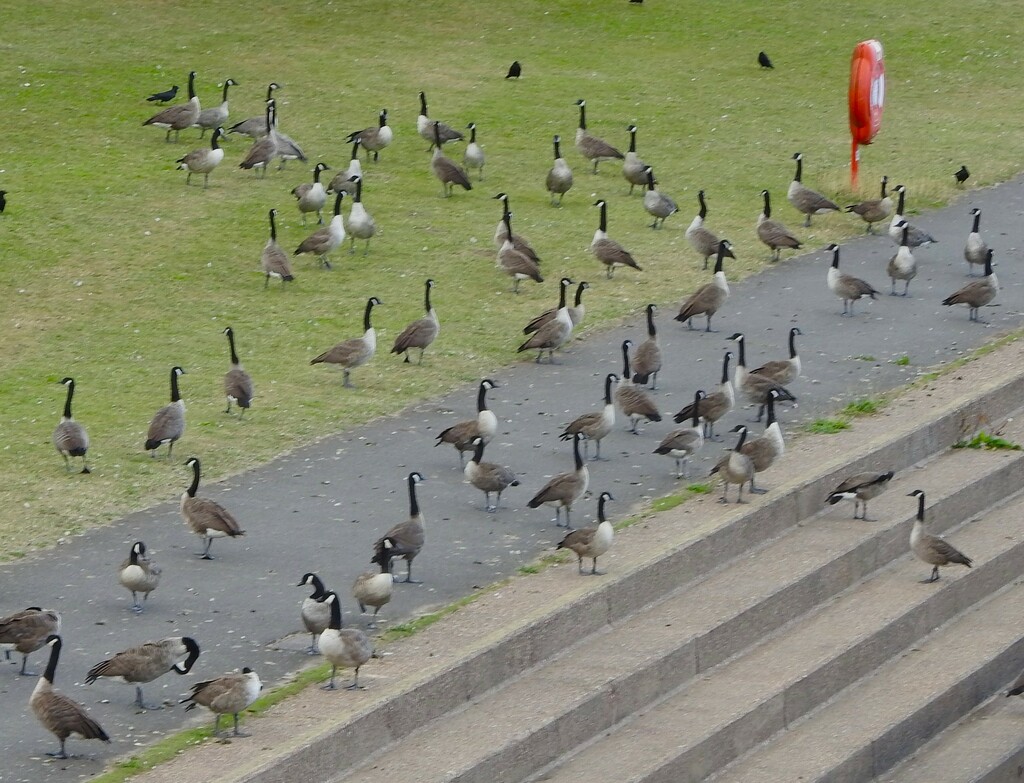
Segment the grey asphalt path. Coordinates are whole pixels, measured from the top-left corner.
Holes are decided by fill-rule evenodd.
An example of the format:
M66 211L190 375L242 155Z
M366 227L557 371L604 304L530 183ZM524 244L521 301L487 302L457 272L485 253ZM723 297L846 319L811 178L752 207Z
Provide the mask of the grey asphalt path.
M553 547L565 532L553 527L550 509L526 509L526 502L551 475L571 468L571 448L555 436L577 414L600 407L605 373L620 372L620 341L645 339L645 322L641 319L576 341L550 366L524 362L492 371L501 387L489 395L501 426L485 457L513 467L523 484L508 491L498 514L484 513L482 493L463 483L453 448L432 446L438 431L475 413L475 388L463 388L397 416L333 436L229 481L199 488L231 509L249 532L244 539L215 541L213 563L195 558L201 543L182 525L176 498L74 539L50 552L0 567L1 615L35 604L58 609L63 615L65 645L56 685L88 708L114 738L112 746L69 740L77 759L52 763L43 754L57 746L26 705L36 679L17 677L15 665L0 665L0 781L71 781L96 775L110 758L130 752L175 729L211 718L203 709L186 714L177 703L193 682L249 665L271 686L308 662L297 609L305 590L295 587L306 570L316 572L343 597L347 623L366 627L350 599L350 582L369 566L372 541L408 514L405 476L414 469L428 478L419 495L427 521L427 543L414 572L423 585L397 585L395 600L382 611L387 627L508 575ZM656 396L666 420L644 426L640 436L626 433L622 420L603 446L607 461L590 464L592 493L573 516L577 526L592 520L599 491L610 490L617 500L610 512L618 519L649 499L678 490L671 461L651 452L673 426L671 415L691 400L695 389L717 385L726 338L738 330L748 335L748 366L785 356L787 329L797 324L805 375L792 386L800 406L779 411L783 428L792 430L854 398L906 383L924 367L950 360L1024 322L1020 240L1024 182L1020 179L996 188L967 193L949 209L913 219L941 242L917 253L920 270L908 299L887 296L858 306L855 318L840 318L841 304L825 287L829 255L822 250L786 260L732 288L732 297L713 321L718 333L691 332L672 320L679 303L664 303L657 320L666 361ZM139 714L132 705L133 687L113 682L82 685L89 667L120 649L172 635L193 635L204 650L191 676L167 675L144 689L148 701L167 700L166 709ZM968 323L966 308L943 308L939 301L968 281L962 254L972 205L983 208L983 234L995 250L1002 290L997 306L983 311L989 326ZM165 575L143 615L135 616L114 572L133 541L144 539ZM896 248L887 235L854 240L842 248L842 268L888 292L885 264ZM185 489L187 441L167 469L168 487ZM727 442L706 447L691 475L699 481ZM593 298L615 289L595 267ZM735 411L717 427L722 432L752 415L750 410ZM386 674L386 662L367 667L364 683ZM680 239L689 217L682 216L666 229ZM798 223L789 205L779 205L783 220ZM29 664L39 672L46 660L36 652ZM892 363L907 354L909 366ZM771 471L760 483L772 487ZM688 252L680 263L695 263Z

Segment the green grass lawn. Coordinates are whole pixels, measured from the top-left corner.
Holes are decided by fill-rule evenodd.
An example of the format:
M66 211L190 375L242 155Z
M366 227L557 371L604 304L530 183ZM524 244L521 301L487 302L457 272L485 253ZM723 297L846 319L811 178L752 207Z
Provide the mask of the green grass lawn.
M0 558L11 558L180 491L187 483L186 456L200 455L210 479L244 469L310 440L385 414L515 361L519 325L555 302L559 276L590 280L587 329L636 313L650 300L671 307L705 277L683 237L701 187L708 193L711 226L733 241L738 259L727 271L734 278L762 268L768 255L752 233L762 187L772 189L777 214L814 248L864 230L858 219L831 215L805 231L784 199L795 150L805 152L805 181L843 203L850 199L845 98L850 54L857 40L878 36L887 48L888 104L882 134L862 155L861 193L874 195L881 174L908 185L913 209L940 204L954 195L953 170L966 161L978 186L1016 174L1022 158L1019 4L915 0L898 6L873 0L840 12L806 0L717 3L525 0L515 3L353 2L60 2L11 0L0 33L5 77L0 84L4 132L0 188L9 191L7 214L0 216L3 345L0 349L0 431L6 477L0 492ZM337 169L349 161L346 133L373 124L380 108L388 108L397 139L367 171L363 202L381 226L368 257L338 254L333 273L296 258L296 283L266 290L257 268L271 206L281 211L280 240L291 251L306 235L289 192L319 159ZM165 144L162 130L141 126L154 109L144 96L178 83L182 100L191 68L204 106L219 102L219 83L232 76L232 121L261 113L267 83L278 81L280 128L303 145L311 161L259 179L236 168L249 143L234 137L208 191L186 186L173 161L198 145L198 130L183 131L180 144ZM657 233L613 163L593 177L572 146L579 97L587 98L590 130L625 149L629 122L639 125L639 150L683 210ZM418 90L427 91L431 115L459 127L475 121L488 158L485 181L444 201L415 125ZM517 298L494 264L493 234L501 206L489 198L502 189L511 195L516 230L531 238L544 260L545 285L526 284ZM167 400L169 368L180 363L189 426L171 465L145 456L141 447L149 418ZM307 361L336 342L360 334L363 304L378 295L379 356L353 374L357 390L342 390L339 373ZM63 403L65 374L78 380L75 413L92 435L93 476L67 476L49 440ZM443 333L420 368L386 354L395 335L421 311L423 280L432 276ZM258 384L255 408L241 421L224 415L220 381L227 366L226 324L234 327L243 361ZM596 197L609 199L610 233L632 251L646 271L620 270L611 282L586 250L597 221ZM561 209L549 208L543 184L557 132L577 180ZM762 72L755 63L758 50L768 50L777 69ZM518 83L502 78L514 58L524 63Z

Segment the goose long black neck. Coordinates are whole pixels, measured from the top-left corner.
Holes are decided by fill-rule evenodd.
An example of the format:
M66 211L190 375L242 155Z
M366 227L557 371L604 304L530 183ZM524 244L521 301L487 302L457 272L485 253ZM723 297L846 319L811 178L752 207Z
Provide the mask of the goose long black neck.
M138 542L132 546L129 557L129 563L132 565L138 565L140 555L144 550L144 546L142 542Z
M582 130L586 130L585 104L582 100L578 103L579 109L579 128Z
M706 218L707 210L705 199L705 194L703 190L698 191L698 199L700 207L698 214L702 221Z
M693 428L696 429L700 426L699 417L700 413L699 409L701 400L705 398L706 394L703 390L698 390L694 396L694 402L692 408L692 418L691 423Z
M383 108L379 115L379 127L384 128L387 124L387 110Z
M796 170L794 180L799 183L802 179L802 158L799 153L795 156L796 166Z
M763 213L766 219L771 217L771 212L770 195L768 191L763 191L763 202L764 200Z
M49 659L45 670L42 676L46 680L53 686L56 671L62 646L62 640L60 636L56 636L53 642L52 640Z
M486 396L487 390L494 385L490 382L486 380L480 383L478 391L477 405L478 413L487 410Z
M645 170L645 172L648 190L652 191L655 190L655 181L654 177L653 168L649 167Z
M361 203L362 187L362 183L363 181L360 175L356 180L356 192L354 198L355 203Z
M728 375L729 363L732 356L731 352L727 351L726 350L723 361L722 379L721 383L723 384L728 383L729 379Z
M435 147L437 154L441 154L441 146L440 127L439 129L440 123L434 120L433 127L435 143Z
M742 427L739 431L739 437L737 442L733 450L738 453L741 452L742 447L747 437L748 432L746 427Z
M367 302L364 313L364 331L367 331L371 329L371 316L372 310L377 301L373 298L370 298Z
M390 554L390 548L394 545L392 539L385 538L378 550L374 555L370 562L379 565L382 574L390 573L391 569L390 565L392 558Z
M477 438L474 447L474 452L473 461L480 465L482 462L485 446L484 440L481 438Z
M506 241L512 242L511 213L508 209L506 204L503 210L502 218L507 234Z
M469 127L471 132L470 143L476 143L476 137L477 129L475 123L471 123Z
M196 458L194 458L189 461L193 472L193 478L187 490L187 494L191 497L195 498L200 481L201 469L200 461Z
M420 114L425 117L428 117L427 104L425 94L422 90L419 94L420 104Z
M972 233L978 233L980 229L981 211L976 209L973 219Z
M180 401L181 397L179 391L178 378L182 371L180 367L175 367L171 369L170 377L171 399L172 403Z
M327 598L330 602L331 619L328 628L338 631L342 629L342 625L341 608L340 601L336 593L331 592L327 594Z
M579 433L574 435L573 442L573 448L575 468L576 472L583 470L584 466L580 448L580 441L581 437Z
M622 377L625 382L629 382L631 378L629 355L630 341L627 340L622 343L623 367L623 372Z
M233 329L229 326L225 331L229 342L230 356L230 361L232 365L237 365L240 363L236 352Z
M194 83L196 75L196 72L193 71L189 73L188 85L189 100L195 99L196 95L194 87Z
M789 339L789 351L790 359L794 359L797 358L797 350L795 344L795 338L799 331L796 327L790 328Z
M725 240L721 240L719 244L715 267L714 268L714 273L718 273L723 272L724 264L724 259L729 248Z
M558 309L560 310L566 306L566 295L568 287L572 282L567 278L562 278L560 282L560 289Z
M360 137L357 136L353 142L353 146L351 154L351 160L358 160L358 153L359 147L361 143Z
M188 655L186 659L183 663L176 664L172 667L180 676L189 673L195 663L198 659L200 653L200 649L196 641L190 637L182 637L181 641L188 651Z
M767 420L765 425L766 429L776 422L774 405L776 396L773 390L768 395L766 399Z
M738 347L738 355L737 366L744 369L746 365L745 358L745 340L743 334L738 334L733 338Z
M606 376L605 382L604 401L606 405L612 404L612 385L617 377L611 373Z
M833 257L831 265L834 269L839 270L839 246L835 245L832 249Z
M311 580L313 591L309 597L313 599L321 599L326 595L326 591L324 583L317 575L313 574Z
M986 277L993 275L992 263L993 255L994 251L992 249L988 249L985 262L984 273Z
M418 482L417 474L409 474L408 481L408 485L410 509L410 517L413 518L419 516L420 512L416 490L417 480Z
M600 218L599 227L602 233L607 231L607 203L603 201L599 203L600 211Z
M65 384L67 387L67 391L63 413L63 417L67 419L72 419L72 402L75 386L74 380L70 378L65 378Z
M425 291L424 300L425 310L428 315L431 311L431 292L434 282L432 279L428 279L425 284Z
M225 81L222 92L222 102L227 102L228 98L228 90L231 85L231 79Z
M899 189L898 204L896 214L900 215L904 215L905 203L905 189L901 186L900 191Z
M274 90L279 86L273 82L268 85L266 96L266 100L268 101L272 99Z
M648 334L653 339L656 335L656 328L654 318L655 305L651 304L648 304L646 309Z
M276 210L272 209L268 213L269 216L271 240L276 241L277 235L275 216Z
M589 284L584 281L579 284L576 291L575 295L574 304L577 308L580 306L582 299L583 293L587 288Z
M218 127L214 131L211 137L211 149L216 150L220 149L220 140L222 136L222 129Z
M318 165L314 167L313 173L314 183L319 183L321 173L323 169Z
M266 131L269 136L273 126L273 117L275 106L273 99L268 99L265 111L266 123Z
M336 195L333 212L333 216L339 216L341 213L341 205L345 191L339 190Z
M909 247L909 231L910 227L909 223L904 222L901 233L901 247Z
M598 508L598 522L603 524L606 520L606 501L613 498L607 492L600 494Z
M559 160L561 156L560 153L560 138L556 135L553 140L554 156L554 160Z
M630 135L630 139L629 152L636 153L636 138L637 130L636 126L631 126L627 129Z
M887 188L888 180L887 176L883 176L881 180L881 199L885 199L887 196Z
M925 492L918 492L918 501L917 520L923 523L925 519Z

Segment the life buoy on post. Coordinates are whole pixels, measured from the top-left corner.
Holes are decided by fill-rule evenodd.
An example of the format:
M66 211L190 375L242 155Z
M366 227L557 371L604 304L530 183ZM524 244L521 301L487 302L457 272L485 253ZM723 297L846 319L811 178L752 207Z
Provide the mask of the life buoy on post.
M879 41L872 39L857 43L853 51L848 96L850 130L852 139L851 160L851 187L856 190L857 184L860 145L870 144L880 128L885 99L885 74L883 48Z

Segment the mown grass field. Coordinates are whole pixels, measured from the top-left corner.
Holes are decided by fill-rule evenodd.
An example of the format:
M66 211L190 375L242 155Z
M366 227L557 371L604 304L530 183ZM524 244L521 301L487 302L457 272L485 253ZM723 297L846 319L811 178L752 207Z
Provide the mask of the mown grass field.
M60 2L12 0L1 31L3 130L0 188L10 192L0 227L3 344L0 348L0 431L5 479L0 490L0 558L12 558L181 491L187 480L184 458L201 455L209 480L244 469L318 437L388 413L515 361L520 325L555 301L559 276L591 280L587 329L636 313L650 300L670 307L705 277L683 237L701 187L708 192L711 225L735 244L731 277L753 273L768 259L752 232L762 187L772 190L777 213L814 248L864 230L858 219L829 216L807 231L784 199L795 150L806 153L805 181L845 204L850 199L845 98L850 51L859 39L878 36L887 48L888 102L882 134L863 154L860 192L873 195L882 172L908 185L913 209L946 202L955 192L952 170L966 161L978 186L1017 174L1023 154L1019 4L913 0L898 6L873 0L835 11L808 0L697 5L656 0L638 6L617 0L522 0L516 4L393 2ZM281 210L280 243L290 251L306 236L289 192L318 160L342 169L350 158L344 135L373 123L380 108L387 106L397 139L367 171L363 201L382 229L368 256L338 254L334 272L320 271L310 258L296 259L296 283L266 290L257 268L271 206ZM302 144L311 161L258 179L236 167L249 145L235 136L209 190L186 186L173 161L199 145L197 130L183 131L180 144L165 144L162 130L141 126L154 109L144 96L179 83L183 99L189 69L205 106L219 102L219 83L232 76L232 122L260 113L267 82L278 81L280 128ZM683 209L658 233L612 163L594 177L572 146L579 97L587 98L590 130L625 149L629 122L639 125L639 150ZM459 127L475 121L488 158L485 181L444 201L415 125L418 90L427 91L432 116ZM492 236L501 208L489 198L502 189L511 195L516 230L529 236L543 257L547 283L510 295L508 279L495 269ZM371 365L354 372L355 390L341 389L340 374L307 361L339 340L360 334L363 303L372 294L384 300L375 317L381 350ZM149 418L167 400L169 368L180 363L189 425L171 463L148 459L141 448ZM63 403L65 374L78 380L75 414L92 436L92 476L67 475L49 440ZM421 368L386 355L394 336L421 311L423 279L433 277L443 332ZM241 421L224 415L220 380L227 367L226 324L235 328L243 361L257 383L256 407ZM623 269L610 282L586 250L597 221L595 198L609 199L610 232L644 264L643 274ZM542 185L557 132L577 179L561 209L550 208ZM525 75L516 83L501 78L512 59L522 60ZM777 69L761 72L754 58L767 50Z

